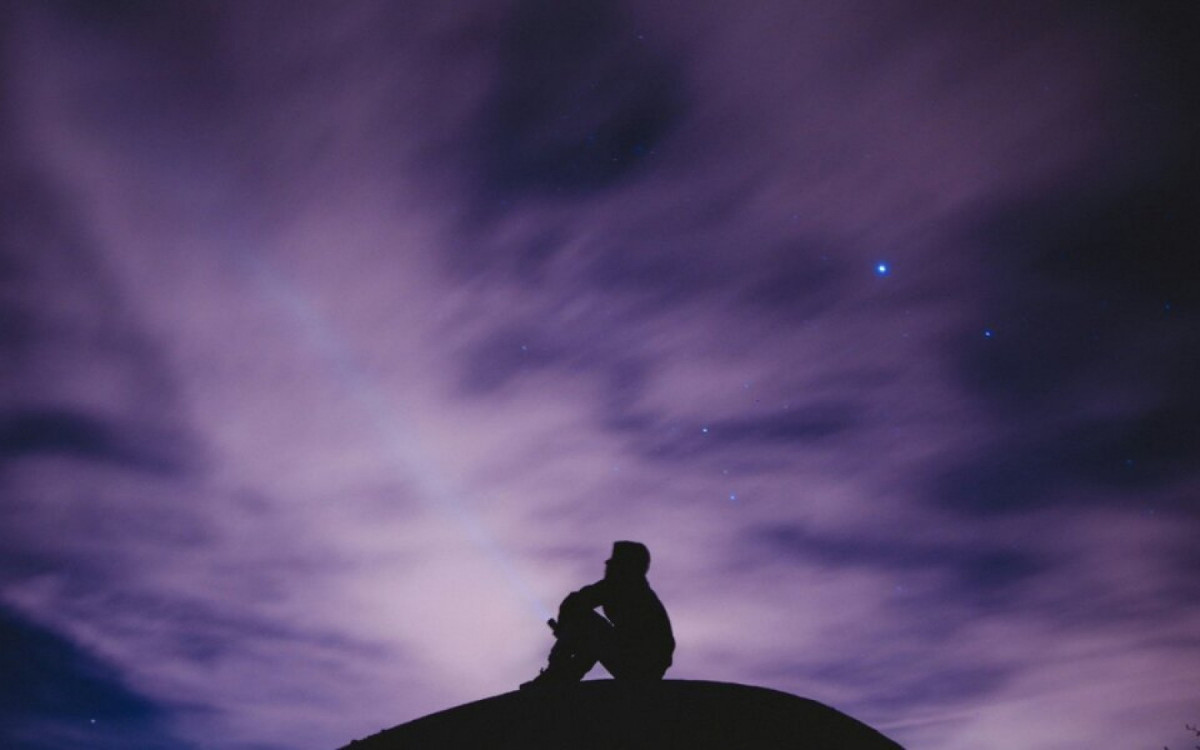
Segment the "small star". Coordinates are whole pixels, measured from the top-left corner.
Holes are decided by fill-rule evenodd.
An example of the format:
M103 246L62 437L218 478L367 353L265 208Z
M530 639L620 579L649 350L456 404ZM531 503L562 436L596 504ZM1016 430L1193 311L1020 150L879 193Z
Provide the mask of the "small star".
M876 264L875 269L875 274L881 277L889 275L891 270L890 265L885 262L880 262Z
M729 498L730 501L735 502L738 500L736 493L730 493Z
M984 337L989 338L993 338L995 332L991 329L984 329L983 333Z
M709 433L709 427L705 426L701 428L701 432L705 434Z

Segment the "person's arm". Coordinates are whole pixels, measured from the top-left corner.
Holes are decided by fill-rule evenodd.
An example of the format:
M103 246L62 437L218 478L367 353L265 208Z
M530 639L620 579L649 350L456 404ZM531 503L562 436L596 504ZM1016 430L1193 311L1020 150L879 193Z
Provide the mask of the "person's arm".
M564 599L560 607L560 611L573 608L592 610L604 604L606 600L607 587L602 579L601 581L585 586L579 590L571 593Z

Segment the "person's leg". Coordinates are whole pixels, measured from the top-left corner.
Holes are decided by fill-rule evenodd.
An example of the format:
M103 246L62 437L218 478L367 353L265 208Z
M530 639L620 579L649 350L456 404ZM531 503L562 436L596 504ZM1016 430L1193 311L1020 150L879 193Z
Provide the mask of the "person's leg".
M568 610L563 611L555 629L557 641L551 655L552 664L556 656L564 661L571 673L579 675L574 679L582 679L598 660L610 653L613 627L607 620L593 610Z
M578 682L590 671L599 659L608 657L611 652L612 632L612 624L593 610L564 608L560 609L559 620L550 622L556 637L556 641L550 652L547 667L532 681L521 686Z
M580 680L598 661L615 679L627 682L650 682L662 679L668 667L661 664L661 658L638 643L631 643L621 637L610 622L593 611L588 610L569 619L565 642L572 655L573 663ZM560 644L565 641L560 637Z

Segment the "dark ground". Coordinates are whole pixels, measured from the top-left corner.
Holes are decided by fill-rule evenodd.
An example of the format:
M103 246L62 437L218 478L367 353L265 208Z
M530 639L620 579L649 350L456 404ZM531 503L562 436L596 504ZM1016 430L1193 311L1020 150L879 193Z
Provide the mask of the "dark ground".
M784 748L795 750L900 750L900 746L864 724L820 703L765 688L716 682L671 680L631 686L610 680L586 681L565 689L512 692L436 713L351 743L342 750L389 750L424 747L552 748Z

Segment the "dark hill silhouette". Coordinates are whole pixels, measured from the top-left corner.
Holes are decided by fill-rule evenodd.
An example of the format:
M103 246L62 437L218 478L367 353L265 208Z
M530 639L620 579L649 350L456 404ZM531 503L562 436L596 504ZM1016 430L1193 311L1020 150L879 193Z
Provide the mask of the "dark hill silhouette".
M739 749L840 750L903 750L901 746L862 723L820 703L778 691L744 685L699 681L667 680L644 683L623 683L612 680L593 680L551 689L515 691L435 713L351 743L341 750L395 750L414 748L482 748L505 749L568 748L624 750L636 748Z

